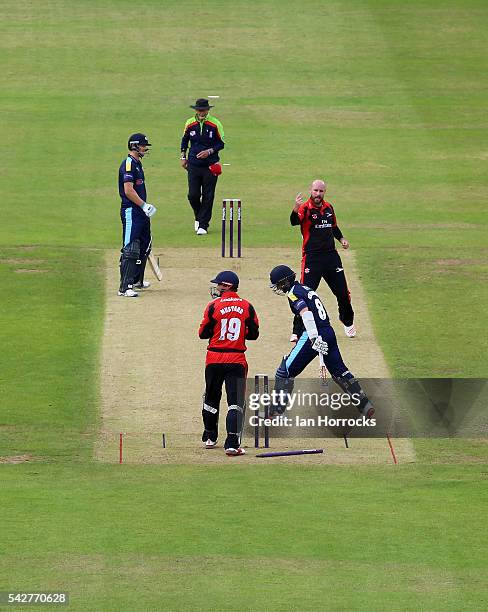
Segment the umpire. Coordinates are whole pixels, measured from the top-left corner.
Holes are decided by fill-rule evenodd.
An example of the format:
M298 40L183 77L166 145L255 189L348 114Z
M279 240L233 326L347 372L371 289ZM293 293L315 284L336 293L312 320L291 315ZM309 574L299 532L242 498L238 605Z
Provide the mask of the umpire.
M344 249L349 249L349 243L344 237L337 224L335 213L331 204L323 199L326 191L326 183L321 180L314 180L311 186L311 192L308 200L303 202L301 193L297 194L294 207L290 216L291 226L300 225L303 239L302 248L302 262L300 282L314 290L318 288L321 279L324 279L337 299L340 320L343 324L346 337L356 337L356 329L354 325L354 312L351 305L350 296L341 259L335 247L334 239L338 240ZM296 341L295 335L301 335L301 321L296 317L291 341Z
M211 107L206 99L201 98L196 101L195 105L189 106L195 110L195 115L186 121L181 145L181 166L188 171L188 199L193 210L195 221L194 228L197 235L206 235L211 218L215 191L218 178L222 171L218 153L224 148L224 133L222 124L218 119L208 113Z
M151 240L150 217L156 213L156 207L146 202L146 191L145 178L142 163L142 158L149 153L150 144L146 136L140 132L129 136L128 144L129 154L119 167L118 181L119 193L121 199L122 245L120 263L120 285L118 295L126 297L137 297L138 294L133 287L146 288L149 284L144 282L144 268L151 249Z

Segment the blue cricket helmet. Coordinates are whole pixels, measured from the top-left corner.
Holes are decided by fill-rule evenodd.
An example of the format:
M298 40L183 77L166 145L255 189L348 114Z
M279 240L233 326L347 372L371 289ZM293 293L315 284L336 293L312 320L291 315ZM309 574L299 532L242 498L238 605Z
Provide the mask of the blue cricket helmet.
M294 284L296 277L296 273L289 267L285 265L278 265L270 271L270 288L279 295L285 294Z
M147 136L142 133L135 133L130 136L128 140L128 149L137 151L139 146L145 146L149 147L152 146L149 142Z
M211 283L218 284L226 284L231 286L237 290L239 283L239 278L235 272L231 271L223 271L218 273L215 278L210 281Z

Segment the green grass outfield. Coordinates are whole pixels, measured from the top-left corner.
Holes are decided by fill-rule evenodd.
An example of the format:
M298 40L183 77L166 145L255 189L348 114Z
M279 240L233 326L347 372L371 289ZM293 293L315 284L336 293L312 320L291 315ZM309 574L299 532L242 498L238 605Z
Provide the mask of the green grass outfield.
M0 591L5 588L64 588L72 592L72 609L103 610L271 609L452 610L486 608L486 494L486 447L485 443L417 441L418 465L358 468L275 466L213 468L97 465L90 460L97 427L99 387L98 371L103 312L103 250L118 247L120 232L115 176L130 132L146 131L155 146L145 165L150 201L159 206L152 228L157 247L202 245L194 237L184 174L179 165L179 138L191 104L198 96L221 95L214 113L224 122L227 144L217 198L239 196L244 200L244 246L298 245L298 236L287 223L295 192L305 190L312 177L326 176L340 223L355 250L376 333L395 376L486 376L487 224L486 32L488 9L482 0L426 0L257 1L118 1L6 0L0 30L3 138L0 280L2 285L0 455L32 455L37 463L1 466ZM206 240L218 258L218 223Z
M0 564L1 579L13 586L31 585L70 589L74 609L107 610L193 610L233 608L239 610L365 610L475 610L488 598L486 562L486 466L415 466L344 469L339 467L319 468L229 466L215 470L203 467L87 466L82 470L49 465L6 468L2 503L4 536Z

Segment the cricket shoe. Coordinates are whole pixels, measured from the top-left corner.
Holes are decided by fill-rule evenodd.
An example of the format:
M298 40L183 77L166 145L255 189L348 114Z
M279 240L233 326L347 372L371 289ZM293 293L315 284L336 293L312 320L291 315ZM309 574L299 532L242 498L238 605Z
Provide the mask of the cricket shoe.
M367 418L370 418L375 414L375 410L372 404L368 400L368 402L363 408L360 413Z
M141 283L135 283L133 286L134 288L139 289L148 289L151 285L152 284L148 281L144 281Z
M268 418L273 418L277 416L281 416L285 413L286 409L286 406L274 405L270 405L268 411Z
M207 235L208 231L201 227L199 227L196 233L198 234L196 235Z
M197 232L199 228L199 223L196 219L194 223L194 228L195 232Z
M239 447L240 448L231 448L225 449L225 452L227 456L238 456L246 454L246 452L243 448Z
M118 291L118 296L127 297L138 297L138 293L133 290L132 288L128 288L125 292Z
M217 444L217 441L214 441L210 439L207 439L204 443L204 448L209 449L215 448Z
M290 343L294 343L296 344L298 340L298 338L297 334L293 333L292 333L289 340Z
M356 337L357 331L353 323L351 326L348 326L344 325L344 327L345 335L350 338Z

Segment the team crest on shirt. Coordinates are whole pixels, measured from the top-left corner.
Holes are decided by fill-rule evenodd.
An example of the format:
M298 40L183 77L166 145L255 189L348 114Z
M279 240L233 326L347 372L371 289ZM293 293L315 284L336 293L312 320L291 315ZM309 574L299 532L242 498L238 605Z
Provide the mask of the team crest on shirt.
M319 217L315 214L312 214L312 219L317 220L318 218Z
M304 271L305 274L307 274L311 271L310 270L309 268L305 268Z
M190 136L195 136L196 134L196 133L193 129L190 133Z

